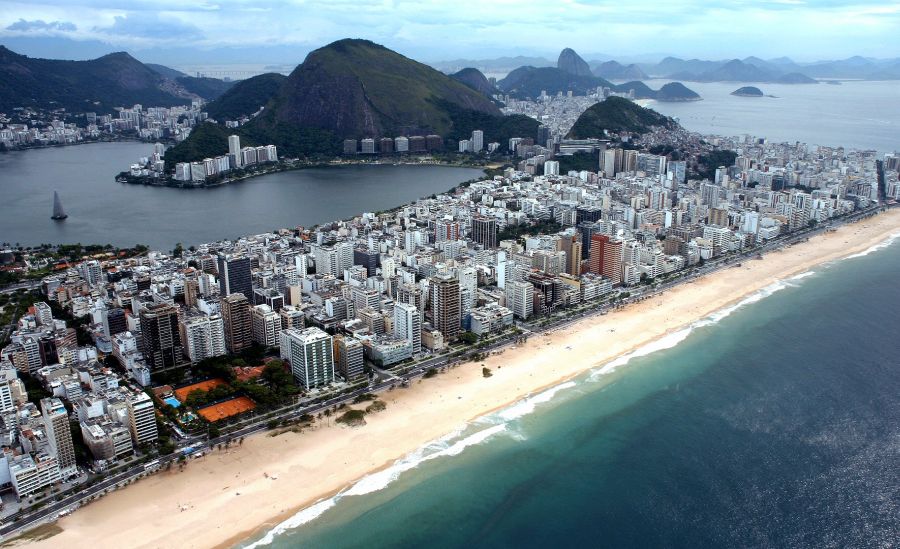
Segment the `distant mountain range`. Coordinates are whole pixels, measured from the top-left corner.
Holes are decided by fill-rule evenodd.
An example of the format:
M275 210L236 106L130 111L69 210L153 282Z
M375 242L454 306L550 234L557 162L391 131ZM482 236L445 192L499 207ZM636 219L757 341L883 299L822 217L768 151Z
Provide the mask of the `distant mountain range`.
M677 82L668 84L659 90L654 90L638 80L617 85L604 78L593 74L588 65L574 50L567 48L560 53L558 67L541 67L525 66L517 68L497 83L497 88L502 92L518 98L538 98L543 91L551 95L570 91L575 95L585 95L593 92L599 87L607 87L622 94L633 90L636 99L654 99L662 101L688 101L701 99L699 95ZM607 69L616 68L608 64Z
M709 68L698 73L685 69L675 71L665 77L669 78L689 81L706 82L760 82L790 84L816 84L816 80L798 72L785 72L772 68L758 66L752 63L734 59L723 64ZM685 65L695 67L695 70L701 66L711 66L706 62L699 64L688 61ZM680 64L669 59L666 66L679 66Z
M596 63L591 67L594 75L611 80L642 80L650 78L637 64L631 64L626 66L614 61L606 61L608 62Z
M743 59L708 60L667 57L656 63L635 63L626 65L607 58L592 61L588 59L592 74L608 80L645 80L649 78L665 78L694 81L723 81L727 78L750 82L749 78L762 78L754 81L796 83L806 82L810 79L839 79L894 80L900 79L900 58L877 59L855 56L845 59L798 63L787 57L774 58L766 60L751 56ZM553 61L542 57L525 57L515 58L505 57L494 59L470 60L458 60L436 63L432 65L445 71L447 67L475 67L485 71L497 73L509 72L520 66L553 67ZM715 72L729 64L733 65L721 73ZM754 68L743 67L734 63L736 61Z
M210 78L197 78L184 75L166 67L145 65L125 52L112 53L90 61L73 61L30 58L0 46L0 112L8 112L20 106L43 109L64 109L70 112L86 112L111 113L117 107L129 107L137 103L149 106L172 106L189 103L195 98L212 99L222 94L232 83Z
M554 61L542 57L530 56L508 56L491 59L459 59L430 63L430 65L439 70L446 73L454 73L469 67L475 68L484 73L496 73L505 74L518 67L525 66L533 66L538 67L551 66L555 66Z

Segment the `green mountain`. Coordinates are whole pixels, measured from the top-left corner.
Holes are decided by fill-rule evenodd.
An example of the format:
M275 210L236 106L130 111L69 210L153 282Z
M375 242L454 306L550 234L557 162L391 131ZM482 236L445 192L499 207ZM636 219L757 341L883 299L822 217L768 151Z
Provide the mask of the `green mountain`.
M145 63L147 67L168 79L178 83L187 91L209 101L218 98L235 84L234 82L208 77L193 77L179 71L166 66L157 64Z
M571 48L564 48L559 56L557 63L557 68L567 73L579 76L593 76L590 68L587 62L582 58Z
M664 102L673 102L696 101L703 99L697 93L691 90L679 82L671 82L662 86L656 93L656 100Z
M644 83L639 81L632 81L614 86L615 91L622 93L627 93L633 91L635 99L657 99L657 90L654 90Z
M653 99L666 102L693 101L701 99L699 95L679 82L673 82L665 84L658 90L654 90L644 83L639 81L632 81L621 84L612 86L613 91L620 93L627 93L632 92L635 99Z
M592 92L598 87L606 87L615 88L615 86L604 79L590 75L575 75L555 67L540 67L524 66L516 69L511 72L503 79L498 82L498 88L504 93L521 98L538 98L543 90L550 95L555 95L560 92L564 93L571 91L576 95L585 95Z
M62 108L75 113L87 112L112 113L115 107L129 107L137 103L147 106L172 106L190 103L190 96L182 88L124 52L114 53L89 61L50 60L26 57L0 46L0 112L8 112L17 107L28 107L46 109Z
M659 90L654 90L641 81L632 81L616 85L601 77L589 75L577 75L558 68L525 66L515 69L499 82L497 87L503 92L518 98L538 98L543 90L549 95L571 91L576 95L586 95L592 93L599 87L606 87L618 93L627 93L633 90L635 99L657 99L663 101L679 101L696 99L700 96L679 83L675 86L668 85Z
M655 126L660 126L672 128L677 125L672 119L664 116L652 110L644 108L627 99L619 97L610 97L605 100L590 107L577 119L568 136L575 139L600 138L604 136L606 131L615 132L626 131L636 133L645 133Z
M235 130L229 129L221 125L211 122L205 122L197 125L192 131L189 138L168 149L165 154L166 169L173 170L177 162L190 162L226 154L228 150L228 136L235 134ZM241 146L257 146L262 143L239 131L241 138Z
M489 97L436 70L369 41L348 39L336 42L312 52L283 82L266 104L263 113L235 131L249 142L278 145L281 155L340 155L342 139L388 136L437 134L445 138L467 137L473 129L483 129L487 141L501 140L509 136L530 136L536 132L537 122L523 117L504 117ZM213 150L191 143L197 138L213 144L212 136L207 131L196 137L192 134L185 142L182 150L191 152L196 156L181 158L191 160L225 152L223 147ZM259 101L266 93L248 93L247 96ZM241 89L236 85L233 92L236 96ZM223 95L222 102L233 95Z
M214 119L220 121L248 116L256 112L270 101L275 96L287 77L277 73L267 73L238 82L219 97L207 105L205 109L209 116Z
M537 134L537 130L540 124L536 119L523 115L516 115L500 116L463 108L442 100L439 103L453 121L452 129L443 137L454 140L468 139L474 130L480 130L484 132L485 143L495 141L505 145L511 137L529 137Z
M486 78L482 72L474 68L465 68L449 76L454 79L483 94L490 97L499 92L490 81Z
M164 65L148 63L144 63L145 65L161 75L172 80L175 80L180 77L184 77L189 75L182 72Z
M253 122L255 130L275 135L283 131L307 129L330 133L340 139L434 133L445 136L452 128L452 121L436 102L443 100L463 108L500 116L500 110L490 99L431 67L405 57L384 47L368 41L347 39L336 42L310 53L304 62L293 71L262 115Z
M219 79L207 77L200 77L182 76L174 80L189 92L197 95L206 100L213 100L218 98L235 85L234 81L226 81Z

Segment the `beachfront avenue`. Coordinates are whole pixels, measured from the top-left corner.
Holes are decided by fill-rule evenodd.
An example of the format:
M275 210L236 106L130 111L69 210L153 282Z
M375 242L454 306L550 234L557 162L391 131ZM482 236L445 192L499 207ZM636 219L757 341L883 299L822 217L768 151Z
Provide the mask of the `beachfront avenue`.
M771 251L783 249L821 233L832 231L837 227L876 214L879 210L874 208L857 212L840 219L781 238L738 254L731 254L709 262L698 268L683 273L676 279L634 290L626 297L622 297L625 291L619 292L619 298L562 311L536 322L517 321L517 332L500 335L483 345L472 347L453 357L438 356L425 359L380 381L373 381L352 391L339 394L321 394L315 403L295 406L273 417L251 423L227 434L207 440L185 439L176 452L153 461L150 469L143 463L111 476L89 487L67 495L39 510L10 517L12 521L0 528L0 534L6 538L60 515L65 514L93 499L166 467L184 461L184 456L206 453L244 437L270 429L275 418L280 425L303 417L337 409L342 405L350 404L361 395L372 393L377 394L397 388L428 375L428 371L441 370L467 362L474 356L479 357L501 351L506 347L520 343L523 338L566 328L586 316L603 314L634 301L643 301L668 290L679 284L687 283Z
M632 149L614 139L564 140L563 146L589 149L594 170L560 172L560 162L542 157L526 140L509 140L516 162L449 190L391 209L311 227L301 226L194 246L177 243L172 251L76 244L1 251L10 285L1 292L3 346L0 352L0 410L14 443L0 472L8 470L11 489L1 493L0 534L5 537L70 513L85 502L159 471L184 470L198 457L243 443L245 437L265 430L274 436L334 422L354 426L385 407L386 394L468 362L479 363L592 315L606 315L731 266L747 262L888 207L895 185L894 159L877 160L875 152L740 139L702 137L676 126L629 137ZM678 161L650 151L679 150ZM483 365L484 378L506 377Z

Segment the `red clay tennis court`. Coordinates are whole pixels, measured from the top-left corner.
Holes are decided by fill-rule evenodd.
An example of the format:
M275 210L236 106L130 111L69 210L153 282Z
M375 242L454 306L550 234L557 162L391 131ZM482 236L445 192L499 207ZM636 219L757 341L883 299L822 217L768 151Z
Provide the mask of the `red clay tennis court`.
M198 390L208 391L214 388L226 384L223 380L216 378L179 388L174 391L175 396L181 403L185 402L191 391Z
M245 396L240 396L233 399L199 409L198 412L203 418L210 422L214 422L255 409L255 403L249 398Z

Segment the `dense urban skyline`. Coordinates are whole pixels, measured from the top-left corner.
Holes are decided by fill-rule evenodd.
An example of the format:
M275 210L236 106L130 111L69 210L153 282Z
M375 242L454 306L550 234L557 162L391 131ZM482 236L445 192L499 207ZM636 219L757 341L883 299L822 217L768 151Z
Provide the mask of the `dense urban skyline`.
M900 537L891 495L900 412L895 279L900 225L900 65L900 6L872 0L682 0L632 3L588 0L530 2L287 0L0 0L0 323L0 542L40 547L159 547L176 538L193 547L383 547L423 545L540 548L556 541L580 547L600 538L617 547L798 545L881 546Z
M149 61L199 63L245 63L249 62L298 63L312 48L349 35L370 39L418 59L437 62L457 57L481 59L507 55L532 55L553 58L560 47L569 45L590 58L615 57L628 60L654 60L669 55L706 58L791 56L800 62L853 56L892 57L898 53L887 48L900 27L900 7L890 2L866 1L849 2L785 0L748 3L702 2L697 1L624 3L580 1L518 5L509 2L479 3L410 2L398 1L385 4L281 0L262 7L242 0L132 2L43 0L36 2L2 2L0 13L0 41L31 56L89 58L116 50L127 50ZM241 34L240 46L234 46L235 31Z

